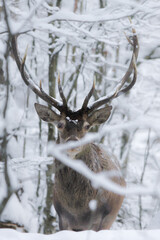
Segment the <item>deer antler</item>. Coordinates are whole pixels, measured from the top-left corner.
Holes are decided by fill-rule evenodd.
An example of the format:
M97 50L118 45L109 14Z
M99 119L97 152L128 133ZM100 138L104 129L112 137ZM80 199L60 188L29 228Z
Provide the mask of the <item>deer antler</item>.
M15 60L17 64L19 70L21 74L22 78L27 86L30 87L31 90L42 99L48 103L53 106L61 112L65 111L64 110L64 106L63 105L64 101L62 98L63 102L63 103L57 100L49 95L42 89L42 85L40 81L40 87L37 86L33 81L29 75L25 70L25 64L27 53L27 48L25 54L22 60L21 59L19 56L17 46L17 35L13 35L15 36L12 36L12 48ZM62 96L62 93L59 94Z
M62 99L64 108L67 110L68 108L66 99L64 95L60 81L60 76L58 73L58 87L61 98Z
M93 110L98 108L103 105L106 104L113 99L118 97L122 94L125 93L131 89L134 85L136 81L137 76L136 63L138 55L139 49L138 39L136 33L135 29L132 29L133 35L133 42L131 42L131 40L127 38L128 42L133 45L133 51L131 60L127 71L123 77L120 84L116 89L114 93L110 96L102 99L100 99L96 101L89 107L88 108L88 112L92 112ZM134 75L132 80L130 84L127 86L123 88L124 85L128 80L133 70L134 70Z
M91 97L92 96L95 89L95 81L93 81L93 83L92 87L90 91L86 97L83 103L82 108L82 109L86 110L87 108L88 103Z
M30 87L30 89L42 99L47 102L52 106L53 106L57 109L62 113L74 120L83 118L83 114L89 114L96 109L107 103L113 99L118 97L122 94L125 93L131 89L134 85L136 81L137 76L136 63L138 55L139 49L138 39L136 33L135 29L132 29L133 35L133 39L132 43L131 40L127 37L128 42L133 46L133 51L131 60L127 71L121 80L120 84L118 86L115 91L111 96L107 97L105 97L96 101L91 105L89 107L87 106L90 99L94 91L95 87L95 83L94 81L91 89L85 99L83 103L81 108L77 111L71 111L68 107L66 99L64 95L60 81L60 77L58 75L58 87L62 102L59 101L49 95L42 89L42 85L40 81L40 87L37 86L33 81L28 73L26 72L25 67L25 62L27 54L27 50L22 61L18 54L17 45L17 35L13 36L12 37L12 46L14 57L22 77L26 85ZM131 82L126 86L124 86L125 84L128 80L132 72L133 71L134 71L133 78Z

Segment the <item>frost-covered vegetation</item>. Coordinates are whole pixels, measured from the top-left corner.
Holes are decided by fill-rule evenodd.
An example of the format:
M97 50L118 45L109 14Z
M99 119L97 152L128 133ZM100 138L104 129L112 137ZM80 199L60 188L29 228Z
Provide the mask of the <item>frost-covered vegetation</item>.
M45 103L39 99L26 86L22 80L12 54L10 46L9 30L12 34L19 33L18 42L19 53L23 59L27 45L28 49L26 63L27 69L37 85L41 80L43 88L55 98L60 99L57 89L57 77L59 71L65 95L72 110L80 108L83 101L91 86L94 78L96 82L96 90L90 102L112 93L127 69L131 57L132 49L126 38L132 36L132 26L136 29L139 41L140 49L137 66L138 74L137 82L130 92L112 101L113 113L107 124L95 130L81 141L89 141L101 142L109 153L115 155L121 165L123 174L127 182L126 198L112 229L141 229L160 228L160 202L159 198L160 162L160 38L160 0L72 0L68 1L34 0L6 0L0 2L0 122L0 222L6 221L24 227L25 231L32 232L49 233L57 231L57 223L56 214L52 202L52 190L54 179L54 171L53 166L54 156L59 156L61 161L67 161L75 169L86 174L91 180L98 181L97 186L107 187L108 182L100 176L90 176L85 167L70 161L64 155L64 146L56 147L55 140L57 133L53 126L40 121L34 109L34 102ZM6 17L3 5L4 1L6 6Z

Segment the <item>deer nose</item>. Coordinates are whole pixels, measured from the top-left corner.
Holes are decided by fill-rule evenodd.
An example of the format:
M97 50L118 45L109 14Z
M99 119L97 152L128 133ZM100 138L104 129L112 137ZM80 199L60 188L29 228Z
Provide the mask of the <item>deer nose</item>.
M78 141L79 139L79 138L73 135L72 135L66 139L66 142L73 141Z

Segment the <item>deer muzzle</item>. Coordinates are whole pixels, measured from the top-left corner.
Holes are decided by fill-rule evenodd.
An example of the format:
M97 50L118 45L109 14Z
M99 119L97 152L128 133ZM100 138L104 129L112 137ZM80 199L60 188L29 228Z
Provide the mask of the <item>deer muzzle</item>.
M74 135L72 135L66 139L66 142L73 141L79 141L79 138Z

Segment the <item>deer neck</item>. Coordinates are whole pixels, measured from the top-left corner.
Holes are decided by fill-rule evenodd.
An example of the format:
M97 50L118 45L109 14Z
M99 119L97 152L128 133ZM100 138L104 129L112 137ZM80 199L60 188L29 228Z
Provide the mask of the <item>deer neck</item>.
M88 205L91 200L96 198L97 190L93 189L91 182L87 178L70 168L62 164L58 161L56 159L56 163L55 184L55 188L60 199L63 199L63 204L68 211L69 209L73 211L73 206L76 212L74 213L81 213L82 209L84 208L88 209ZM83 147L81 151L80 151L74 156L74 160L81 160L91 169L96 172L98 168L100 170L99 166L97 162L93 161L93 149L92 144L88 144Z
M90 169L95 172L99 172L101 169L101 167L99 159L101 153L101 149L95 144L91 143L80 147L67 151L67 154L71 159L76 160L80 160L86 164ZM69 176L69 172L75 171L70 168L66 167L63 163L60 163L60 162L56 160L56 168L58 173L59 169L62 171L67 168L68 168L68 174Z

